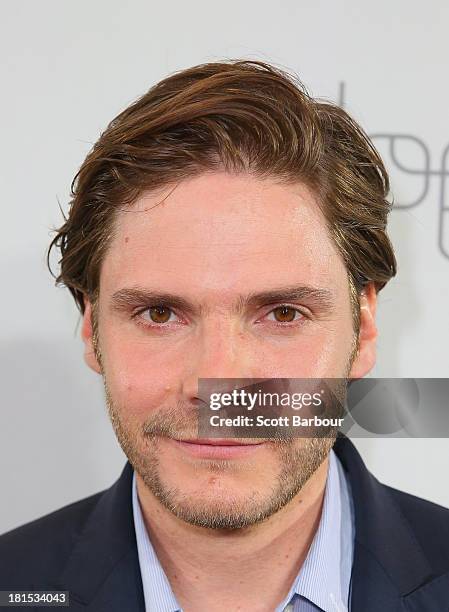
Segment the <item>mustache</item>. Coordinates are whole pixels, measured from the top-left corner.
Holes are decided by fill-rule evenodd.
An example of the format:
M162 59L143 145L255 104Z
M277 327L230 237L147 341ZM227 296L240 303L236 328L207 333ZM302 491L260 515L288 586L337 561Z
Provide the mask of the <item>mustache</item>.
M144 437L151 439L160 436L181 439L198 438L199 424L199 407L191 404L179 403L174 406L162 408L151 414L144 422L142 426L142 433Z
M142 433L143 437L152 440L158 437L166 437L178 440L189 440L199 438L199 419L201 407L198 405L194 405L180 402L174 406L170 406L161 408L154 412L146 419L142 425ZM222 434L220 437L227 437L231 439L239 438L243 442L247 439L253 442L270 440L275 444L282 446L293 443L291 436L286 435L283 427L272 427L270 436L257 438L253 436L245 438L241 435L232 434L232 428L228 436Z

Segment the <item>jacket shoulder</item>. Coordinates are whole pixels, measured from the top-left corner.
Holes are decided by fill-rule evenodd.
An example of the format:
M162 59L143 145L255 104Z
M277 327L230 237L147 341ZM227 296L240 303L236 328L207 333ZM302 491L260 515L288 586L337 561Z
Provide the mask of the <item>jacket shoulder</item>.
M434 570L438 573L443 573L449 571L449 509L438 504L394 488L384 485L395 500L404 518L409 525L416 539Z
M79 534L86 520L104 492L103 491L70 504L44 516L5 533L0 536L0 589L22 588L31 588L34 584L40 587L55 581L71 551L75 540Z

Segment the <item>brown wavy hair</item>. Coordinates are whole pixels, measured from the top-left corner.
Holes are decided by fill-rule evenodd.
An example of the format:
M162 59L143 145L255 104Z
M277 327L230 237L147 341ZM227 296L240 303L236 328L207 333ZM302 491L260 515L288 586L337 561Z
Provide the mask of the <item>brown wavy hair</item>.
M359 327L359 295L365 284L372 281L378 292L396 272L396 262L392 246L386 232L387 217L392 205L388 200L389 178L381 158L363 129L341 107L311 97L296 77L274 66L258 61L238 60L203 64L176 73L161 81L112 120L93 147L72 182L70 208L48 249L47 261L50 268L50 255L53 248L60 250L60 270L55 282L69 288L80 311L84 312L84 294L95 304L97 299L101 264L113 232L115 215L121 207L132 204L142 192L176 184L183 179L214 169L232 172L246 172L261 178L273 178L286 183L302 182L312 189L327 222L328 230L344 261L347 269L356 331Z

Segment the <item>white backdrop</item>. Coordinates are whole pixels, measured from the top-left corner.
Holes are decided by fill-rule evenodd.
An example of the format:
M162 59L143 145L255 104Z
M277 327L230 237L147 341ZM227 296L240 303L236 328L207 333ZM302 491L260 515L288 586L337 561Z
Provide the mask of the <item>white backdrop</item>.
M0 23L1 69L1 129L0 164L1 215L0 266L2 290L1 308L0 505L0 533L110 485L118 476L125 460L107 419L100 380L84 365L76 310L66 290L54 288L44 262L51 228L61 223L58 200L66 211L70 182L93 142L110 119L158 80L172 71L202 62L241 57L265 60L296 71L313 95L341 101L375 139L392 174L396 208L389 224L399 263L399 275L380 295L378 364L373 375L391 377L449 377L449 185L444 185L443 151L449 144L448 108L449 4L446 0L361 2L357 0L302 1L228 0L224 3L200 1L170 2L99 0L2 0ZM449 507L447 476L449 445L447 439L388 440L356 440L369 467L383 481ZM415 202L413 208L398 208ZM449 174L449 152L445 172Z

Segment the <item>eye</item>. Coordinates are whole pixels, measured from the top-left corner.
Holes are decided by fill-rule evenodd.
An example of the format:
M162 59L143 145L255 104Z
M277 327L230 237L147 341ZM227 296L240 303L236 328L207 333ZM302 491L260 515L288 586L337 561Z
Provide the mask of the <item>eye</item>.
M289 323L297 321L303 318L303 314L296 308L286 305L282 305L275 308L267 314L268 316L273 315L275 321L279 323Z
M162 305L153 305L137 314L148 323L152 323L160 325L168 323L173 321L170 317L174 316L176 321L176 316L173 311L173 310L166 306Z

